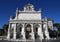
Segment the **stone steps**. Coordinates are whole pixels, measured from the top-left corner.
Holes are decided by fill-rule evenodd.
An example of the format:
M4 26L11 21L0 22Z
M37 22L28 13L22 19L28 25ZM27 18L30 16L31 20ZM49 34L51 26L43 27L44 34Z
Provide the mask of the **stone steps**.
M30 40L24 41L10 41L4 40L0 40L0 42L41 42L39 39L34 40L36 41L31 40L29 41ZM60 42L60 39L56 39L58 40L47 40L49 41L43 40L42 42Z
M0 40L0 42L33 42L35 41L10 41L4 40ZM60 42L60 38L59 40L51 40L47 41L43 40L42 42L56 42ZM36 41L35 42L40 42L42 41L38 40Z

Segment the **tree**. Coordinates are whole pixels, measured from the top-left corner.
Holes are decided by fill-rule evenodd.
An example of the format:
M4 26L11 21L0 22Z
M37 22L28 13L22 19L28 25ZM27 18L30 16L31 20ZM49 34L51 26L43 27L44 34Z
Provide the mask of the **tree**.
M2 28L3 28L4 34L6 37L8 30L8 24L4 24Z
M0 36L2 36L4 34L3 29L0 29Z
M59 36L60 38L60 24L59 23L55 23L54 26L55 27L56 25L57 29L57 36Z
M59 32L60 30L60 24L59 23L55 23L57 24L54 24L54 28L56 26Z

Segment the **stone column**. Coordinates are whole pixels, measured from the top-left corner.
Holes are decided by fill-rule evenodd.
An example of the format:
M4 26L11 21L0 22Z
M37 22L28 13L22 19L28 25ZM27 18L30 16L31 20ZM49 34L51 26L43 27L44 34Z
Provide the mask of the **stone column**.
M32 38L31 39L35 40L35 38L33 28L33 24L31 24L31 28L32 30L31 34Z
M11 24L9 23L8 34L7 35L7 39L10 39L10 30Z
M8 34L7 35L7 39L10 39L10 32L11 24L9 23Z
M38 31L39 38L42 42L42 39L44 39L42 29L42 24L39 24Z
M46 22L45 34L46 36L46 40L49 39L50 39L48 30L48 26Z
M45 19L46 23L45 24L45 32L46 40L49 39L50 39L48 29L48 21L46 17Z
M14 31L13 38L15 41L16 37L16 22L14 25Z
M23 37L21 38L25 40L26 39L25 36L25 24L21 24L23 25L21 34L22 34Z

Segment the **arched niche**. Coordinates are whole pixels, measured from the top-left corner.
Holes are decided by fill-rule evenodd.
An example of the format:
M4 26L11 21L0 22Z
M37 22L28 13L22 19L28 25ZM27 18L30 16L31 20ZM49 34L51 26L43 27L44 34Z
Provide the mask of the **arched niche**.
M17 36L16 34L17 39L20 38L22 38L22 35L21 34L23 25L21 24L17 24L17 29L16 27Z
M25 35L26 39L30 39L31 35L30 34L32 30L31 29L31 25L30 24L26 24L25 29L26 34Z
M35 38L36 40L39 36L38 37L38 32L39 24L34 24L34 32Z
M35 33L36 32L38 32L39 25L38 24L34 24Z
M25 28L26 33L27 32L31 32L31 25L29 24L27 24Z

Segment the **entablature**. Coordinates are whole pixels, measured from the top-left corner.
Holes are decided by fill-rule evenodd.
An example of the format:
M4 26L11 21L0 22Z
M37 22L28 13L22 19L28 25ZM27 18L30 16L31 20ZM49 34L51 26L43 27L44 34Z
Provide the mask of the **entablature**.
M13 23L37 23L40 24L38 23L42 24L46 24L47 22L47 21L35 20L11 20L8 22Z

